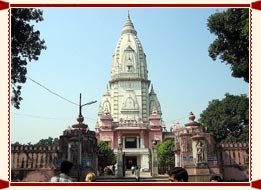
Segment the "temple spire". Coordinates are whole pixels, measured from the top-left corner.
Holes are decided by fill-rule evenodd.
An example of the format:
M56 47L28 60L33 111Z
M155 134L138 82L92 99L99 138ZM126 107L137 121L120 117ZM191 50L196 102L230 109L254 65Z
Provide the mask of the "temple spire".
M132 22L130 18L130 12L128 9L128 16L126 21L122 29L121 33L122 35L126 33L131 34L137 35L137 33Z

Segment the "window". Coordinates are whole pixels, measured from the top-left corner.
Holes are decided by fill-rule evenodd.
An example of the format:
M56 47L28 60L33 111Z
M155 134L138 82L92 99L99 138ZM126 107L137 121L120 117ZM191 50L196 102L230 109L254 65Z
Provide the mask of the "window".
M137 148L137 141L136 137L126 137L125 140L125 148Z

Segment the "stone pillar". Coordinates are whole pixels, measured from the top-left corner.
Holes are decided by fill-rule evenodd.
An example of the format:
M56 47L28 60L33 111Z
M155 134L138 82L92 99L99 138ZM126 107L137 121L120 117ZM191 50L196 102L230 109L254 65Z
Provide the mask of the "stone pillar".
M122 146L122 141L120 133L118 136L118 149L121 144Z
M140 148L145 148L144 145L144 132L142 130L141 135L140 144Z
M123 163L123 154L121 146L118 148L117 161L117 176L119 177L123 177L123 166L124 168Z
M144 143L144 139L142 137L141 140L140 145L141 143L140 148L145 148Z
M158 175L158 163L157 154L157 150L155 146L152 146L152 177L157 177Z
M125 149L125 136L121 137L124 139L122 140L123 142L122 141L123 149Z
M136 139L137 147L138 148L140 148L140 146L139 143L140 145L139 141L139 137L138 135Z
M175 153L175 167L181 167L180 160L180 154Z

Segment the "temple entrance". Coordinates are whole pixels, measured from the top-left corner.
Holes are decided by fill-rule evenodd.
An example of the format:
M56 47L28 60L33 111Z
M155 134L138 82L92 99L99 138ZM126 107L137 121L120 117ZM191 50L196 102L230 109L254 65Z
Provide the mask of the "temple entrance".
M136 166L137 164L137 156L127 156L125 157L126 161L125 159L126 163L125 161L126 165L125 166L127 170L131 169L132 164L133 165Z

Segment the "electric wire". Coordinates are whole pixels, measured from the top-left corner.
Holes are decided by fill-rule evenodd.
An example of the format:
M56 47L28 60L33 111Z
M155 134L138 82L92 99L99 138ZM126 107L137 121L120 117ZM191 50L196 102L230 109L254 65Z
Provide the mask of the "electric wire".
M78 104L71 101L66 98L65 98L62 96L56 93L43 85L29 77L26 77L33 82L46 90L56 96L68 102L77 106L80 106Z
M29 77L27 77L28 79L39 86L43 88L52 94L74 105L78 106L80 105L76 103L72 101L71 101L55 92L42 84ZM54 117L42 116L30 114L16 113L11 113L15 116L29 117L31 118L44 119L59 120L70 119L68 118L60 118ZM91 118L87 117L85 117L86 119L93 120L95 121L96 119Z
M30 114L12 113L13 116L18 116L27 117L39 119L46 119L59 120L72 119L74 118L69 117L71 118L67 117L69 118L60 118L54 117L42 116ZM87 117L83 117L89 120L93 120L96 121L96 119Z
M33 118L42 119L46 119L59 120L63 120L66 118L61 118L49 117L36 115L28 114L13 113L12 114L16 116L21 116Z
M189 115L187 115L182 117L181 117L177 119L171 121L165 122L165 124L169 123L173 123L178 121L181 120L182 120L189 117Z

